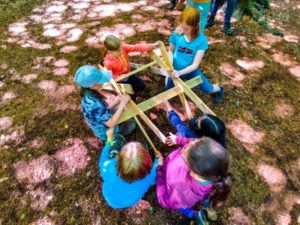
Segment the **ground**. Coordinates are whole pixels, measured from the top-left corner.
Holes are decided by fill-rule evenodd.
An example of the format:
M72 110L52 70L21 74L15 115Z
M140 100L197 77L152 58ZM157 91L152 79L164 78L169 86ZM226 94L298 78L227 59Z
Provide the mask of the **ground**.
M112 210L105 202L101 194L101 185L97 164L101 145L85 124L81 113L79 92L73 81L74 72L80 65L101 63L104 54L101 42L108 33L119 35L128 43L163 41L167 43L168 37L175 26L177 13L167 11L168 0L151 1L114 0L17 0L13 1L1 0L0 5L0 210L0 224L128 224L191 224L177 212L160 208L155 197L155 187L150 190L139 205L130 210ZM266 13L271 25L284 31L285 37L277 37L263 32L257 23L246 17L234 24L237 30L235 36L227 37L220 31L221 20L213 29L206 31L211 44L201 64L201 69L212 82L221 84L225 90L224 102L220 105L214 105L210 97L195 90L199 96L227 125L228 150L231 158L231 171L235 178L235 184L230 198L220 211L218 224L242 224L277 225L300 224L300 157L299 153L300 137L300 97L300 3L295 0L272 0L272 11ZM140 74L148 84L148 91L141 98L146 99L163 91L163 79L146 71ZM166 135L172 130L167 122L163 105L147 112ZM172 149L164 147L149 130L157 146L166 156ZM144 63L149 61L148 57L133 56L130 61ZM180 109L180 102L176 99L170 103L178 109L182 117L187 117ZM129 139L145 141L138 131ZM197 115L201 114L200 110L193 109Z

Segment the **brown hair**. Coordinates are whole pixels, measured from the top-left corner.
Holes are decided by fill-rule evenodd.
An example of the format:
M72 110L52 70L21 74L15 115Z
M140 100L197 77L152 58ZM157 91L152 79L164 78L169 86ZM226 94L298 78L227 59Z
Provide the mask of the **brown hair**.
M199 25L200 19L200 15L199 11L195 8L193 7L186 7L181 14L178 21L180 23L185 23L193 28L192 31L192 37L193 39L197 37L199 35L200 29Z
M227 198L231 190L233 184L233 180L232 176L228 172L229 163L227 151L223 146L214 140L207 137L203 137L193 142L188 146L187 153L187 162L191 171L192 171L200 176L205 179L213 182L214 186L213 190L209 197L209 199L213 208L221 206Z
M121 44L121 40L115 36L113 35L109 35L105 38L104 43L104 44L107 50L114 51L118 50L120 48Z
M147 176L151 170L153 163L151 157L146 149L138 142L128 142L122 149L118 157L117 164L118 175L124 180L129 183L143 178Z

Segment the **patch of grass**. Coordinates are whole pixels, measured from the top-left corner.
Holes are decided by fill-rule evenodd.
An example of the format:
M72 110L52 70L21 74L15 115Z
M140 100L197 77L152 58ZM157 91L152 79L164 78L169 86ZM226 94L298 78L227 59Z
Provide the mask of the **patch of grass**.
M29 14L33 8L45 2L45 0L1 0L0 5L0 19L1 23L0 24L0 29L1 33L0 35L0 39L2 38L5 31L6 26L10 23L15 21L22 17L23 17Z

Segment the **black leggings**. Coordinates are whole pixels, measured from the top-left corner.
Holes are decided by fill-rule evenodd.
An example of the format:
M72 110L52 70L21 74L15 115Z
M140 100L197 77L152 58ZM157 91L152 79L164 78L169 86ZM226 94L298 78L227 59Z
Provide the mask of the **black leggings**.
M132 86L133 90L135 93L143 90L147 87L146 86L143 80L137 76L135 75L133 75L129 77L128 76L127 80L123 81L123 83L130 84Z

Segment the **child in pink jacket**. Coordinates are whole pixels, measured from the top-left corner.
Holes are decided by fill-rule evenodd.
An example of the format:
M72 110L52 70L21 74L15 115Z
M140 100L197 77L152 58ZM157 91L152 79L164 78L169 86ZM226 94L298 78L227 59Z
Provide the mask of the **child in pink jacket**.
M114 79L118 77L123 74L129 73L131 70L128 55L131 52L149 52L153 50L153 48L158 46L159 42L152 44L140 44L132 45L121 43L120 39L112 35L108 35L105 40L104 43L107 53L104 59L104 65L108 70L112 71ZM122 81L125 83L131 84L134 91L135 92L141 91L145 89L145 85L144 81L137 76L133 75Z
M198 139L191 139L172 135L166 140L168 145L177 144L178 148L169 154L162 164L160 162L157 168L156 187L158 201L163 208L178 210L186 216L197 221L197 225L204 225L208 219L207 216L207 211L203 209L199 211L192 209L198 202L207 207L203 202L208 199L212 208L220 207L226 199L230 191L232 184L232 179L228 171L229 163L227 151L224 147L212 139L205 137Z

